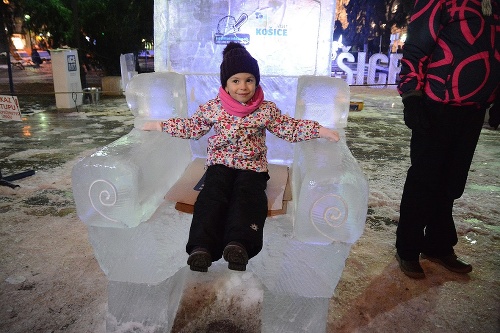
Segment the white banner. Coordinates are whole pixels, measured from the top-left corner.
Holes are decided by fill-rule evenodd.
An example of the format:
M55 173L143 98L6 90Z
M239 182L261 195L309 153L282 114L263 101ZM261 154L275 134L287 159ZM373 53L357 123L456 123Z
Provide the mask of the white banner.
M344 61L354 64L356 61L353 54L346 52L342 52L337 56L335 60L338 68L346 74L346 82L350 85L364 85L366 80L366 85L378 85L395 84L398 75L401 69L400 61L402 57L402 53L391 53L389 58L387 55L379 53L372 55L366 65L366 52L357 52L358 57L355 71L351 68L354 66L348 66Z
M0 121L21 121L21 114L19 105L18 100L16 96L0 95Z

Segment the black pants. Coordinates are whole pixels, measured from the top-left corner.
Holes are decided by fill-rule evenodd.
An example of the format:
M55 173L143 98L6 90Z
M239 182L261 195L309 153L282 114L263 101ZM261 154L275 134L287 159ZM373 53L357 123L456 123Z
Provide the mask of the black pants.
M453 248L458 241L452 213L454 200L460 198L464 191L468 173L484 120L485 108L461 107L453 107L434 104L430 104L427 113L431 127L427 129L416 128L412 132L410 150L411 166L408 171L400 207L400 218L396 234L396 244L397 252L403 260L417 260L420 253L436 256L452 254Z
M220 165L208 166L203 188L200 192L194 207L194 212L188 242L185 249L189 254L195 247L205 247L211 254L212 260L216 261L222 257L224 247L231 241L236 241L244 245L250 258L258 254L262 250L263 236L263 229L268 210L267 197L265 191L269 177L267 172L256 172L248 170L239 170Z

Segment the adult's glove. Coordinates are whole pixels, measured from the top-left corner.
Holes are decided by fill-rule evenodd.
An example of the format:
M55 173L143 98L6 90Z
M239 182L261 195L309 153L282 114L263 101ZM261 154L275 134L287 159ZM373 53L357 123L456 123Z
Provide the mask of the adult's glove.
M404 115L404 121L407 127L413 130L420 128L421 129L429 129L430 125L427 114L428 111L425 104L423 96L409 96L403 99L404 109L403 111Z
M499 127L500 123L500 102L498 98L497 99L497 100L489 110L489 118L488 122L490 126L496 130Z

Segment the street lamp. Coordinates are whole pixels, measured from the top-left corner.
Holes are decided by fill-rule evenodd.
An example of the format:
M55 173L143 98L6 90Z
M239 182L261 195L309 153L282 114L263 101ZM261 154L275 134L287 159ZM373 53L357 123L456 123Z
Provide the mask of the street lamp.
M27 22L28 29L29 43L29 48L31 51L32 47L31 37L30 24L30 17L31 19L30 15L27 14L23 17L25 18L25 22Z

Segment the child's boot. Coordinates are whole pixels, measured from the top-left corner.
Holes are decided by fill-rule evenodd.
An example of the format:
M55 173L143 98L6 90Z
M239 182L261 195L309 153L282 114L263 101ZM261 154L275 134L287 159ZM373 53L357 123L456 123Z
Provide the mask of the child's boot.
M193 271L203 272L207 272L209 267L211 266L212 261L210 253L204 248L197 247L190 254L187 261L187 264L190 265L190 269Z
M225 248L223 252L223 257L228 263L228 268L232 270L241 271L246 271L246 266L248 262L248 255L246 250L243 245L237 242L230 242Z

